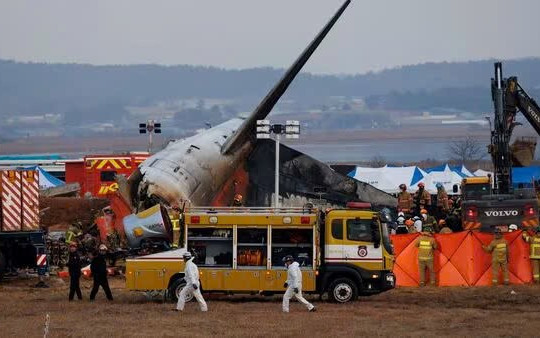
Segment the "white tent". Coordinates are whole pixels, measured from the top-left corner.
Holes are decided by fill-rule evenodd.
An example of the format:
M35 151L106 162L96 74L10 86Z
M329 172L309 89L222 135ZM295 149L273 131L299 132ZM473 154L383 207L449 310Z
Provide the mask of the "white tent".
M449 195L456 194L460 194L460 185L463 178L461 175L454 171L447 168L443 171L433 171L427 174L420 180L413 183L415 189L417 189L420 182L425 183L425 188L428 192L432 194L436 194L437 192L436 184L441 183L444 187L446 191ZM456 186L458 190L457 193L453 192L454 186Z
M474 174L470 171L463 165L462 165L459 170L460 173L465 176L470 177L474 176Z
M420 180L426 173L421 169L415 166L403 167L392 167L387 166L378 168L356 167L349 175L349 176L366 183L370 184L379 189L388 193L395 193L399 192L399 184L406 184L409 192L413 192L416 190L411 188L411 183Z
M474 172L474 176L482 176L493 175L493 173L492 172L481 169L479 169Z

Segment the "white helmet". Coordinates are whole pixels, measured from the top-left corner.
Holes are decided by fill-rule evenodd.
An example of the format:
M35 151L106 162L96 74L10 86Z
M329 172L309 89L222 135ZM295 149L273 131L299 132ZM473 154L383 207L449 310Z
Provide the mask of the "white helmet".
M511 224L509 227L509 232L517 231L518 229L517 225L515 224Z
M184 260L188 260L192 258L192 256L190 252L188 251L184 253L183 254L182 256Z

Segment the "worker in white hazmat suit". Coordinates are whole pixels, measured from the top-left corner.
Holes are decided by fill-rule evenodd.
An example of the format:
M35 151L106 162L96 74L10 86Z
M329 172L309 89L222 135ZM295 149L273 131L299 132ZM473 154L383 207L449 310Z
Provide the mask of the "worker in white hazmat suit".
M289 313L289 303L290 299L294 296L300 302L305 305L310 312L315 311L317 309L302 296L302 275L301 271L299 267L299 263L294 261L294 259L290 254L283 259L287 268L287 280L284 285L286 291L283 297L283 301L282 306L283 312Z
M177 306L174 310L183 312L187 296L191 293L195 298L199 304L200 308L202 312L207 312L207 305L200 291L199 272L197 265L193 262L193 258L190 252L187 252L183 254L184 263L185 261L184 279L186 283L185 287L182 289L178 298Z

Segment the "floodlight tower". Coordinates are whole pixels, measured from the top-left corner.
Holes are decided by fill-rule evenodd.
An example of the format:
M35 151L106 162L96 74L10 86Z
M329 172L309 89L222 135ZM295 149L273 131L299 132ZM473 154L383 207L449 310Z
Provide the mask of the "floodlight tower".
M161 133L161 123L155 121L155 120L151 119L144 123L140 123L139 126L139 133L141 134L145 134L148 132L149 139L148 142L148 152L151 153L153 144L153 138L152 136L154 133L159 134Z
M298 139L300 134L300 125L299 121L293 120L287 120L285 124L273 124L268 120L257 120L256 135L258 139L271 139L271 134L275 134L275 185L274 202L273 204L274 208L279 208L279 170L280 148L281 135L284 134L286 138L293 139Z

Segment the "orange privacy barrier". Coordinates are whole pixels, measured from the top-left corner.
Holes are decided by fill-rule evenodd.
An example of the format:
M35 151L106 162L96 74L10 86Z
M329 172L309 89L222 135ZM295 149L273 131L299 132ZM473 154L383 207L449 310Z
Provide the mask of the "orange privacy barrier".
M434 237L439 246L434 255L434 266L439 286L480 286L491 285L492 276L491 265L491 254L484 251L481 245L487 245L494 239L492 234L468 231L458 233L444 234L435 234ZM403 235L393 235L391 239L394 246L395 256L394 272L398 286L418 286L419 281L418 260L418 249L414 244L419 234L405 234ZM510 283L515 284L528 283L532 281L532 274L529 256L529 245L522 240L522 230L504 234L504 237L508 243L509 257L509 267ZM502 281L501 274L498 279Z

